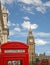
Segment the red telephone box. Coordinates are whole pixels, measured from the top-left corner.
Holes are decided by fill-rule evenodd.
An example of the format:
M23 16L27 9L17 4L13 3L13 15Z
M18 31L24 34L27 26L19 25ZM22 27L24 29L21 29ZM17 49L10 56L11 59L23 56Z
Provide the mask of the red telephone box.
M1 44L1 49L0 60L0 64L3 65L29 65L29 62L28 57L29 59L28 55L29 57L28 52L28 46L25 44L21 42L8 42L6 43L2 45Z

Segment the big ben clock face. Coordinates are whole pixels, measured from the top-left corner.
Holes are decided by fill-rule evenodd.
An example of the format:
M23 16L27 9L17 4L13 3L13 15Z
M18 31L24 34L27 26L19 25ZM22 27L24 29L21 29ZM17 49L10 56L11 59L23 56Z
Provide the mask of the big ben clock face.
M30 39L30 42L33 42L33 39Z

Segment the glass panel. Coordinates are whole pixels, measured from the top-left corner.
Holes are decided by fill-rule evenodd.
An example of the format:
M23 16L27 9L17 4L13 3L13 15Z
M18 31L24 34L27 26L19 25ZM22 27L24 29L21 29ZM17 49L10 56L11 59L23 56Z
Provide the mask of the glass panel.
M8 61L8 65L22 65L22 61L20 60L16 60L18 61L14 60L12 61Z
M16 53L21 52L25 52L25 50L5 50L5 53Z
M10 61L8 61L8 65L12 65L12 62Z

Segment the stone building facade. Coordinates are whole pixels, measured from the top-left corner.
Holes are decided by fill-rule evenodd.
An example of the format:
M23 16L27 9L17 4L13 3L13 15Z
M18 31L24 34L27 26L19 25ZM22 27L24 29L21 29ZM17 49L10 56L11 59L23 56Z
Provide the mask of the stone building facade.
M8 37L9 33L8 26L7 28L8 18L8 10L5 8L3 7L2 9L1 3L0 1L0 44L4 44L2 43L7 42Z

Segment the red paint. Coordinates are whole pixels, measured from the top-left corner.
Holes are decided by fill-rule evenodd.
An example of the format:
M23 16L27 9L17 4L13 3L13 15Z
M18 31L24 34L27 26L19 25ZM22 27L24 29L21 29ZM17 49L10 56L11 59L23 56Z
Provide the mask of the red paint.
M0 65L9 65L8 62L8 61L12 61L13 62L14 61L18 61L19 59L22 63L22 65L29 65L28 55L29 57L28 52L28 45L25 44L21 42L8 42L2 45L1 46L2 53L0 55ZM8 53L4 51L6 50L12 50L10 51L14 50L14 53L10 52ZM25 50L25 52L21 51L23 52L18 52L19 51L21 50ZM17 52L15 51L16 49L17 51ZM12 62L11 65L13 65ZM18 63L15 64L18 65Z
M36 61L34 65L50 65L49 61L48 60L46 61L41 61L37 63Z
M49 65L49 62L41 62L41 64L39 65Z

